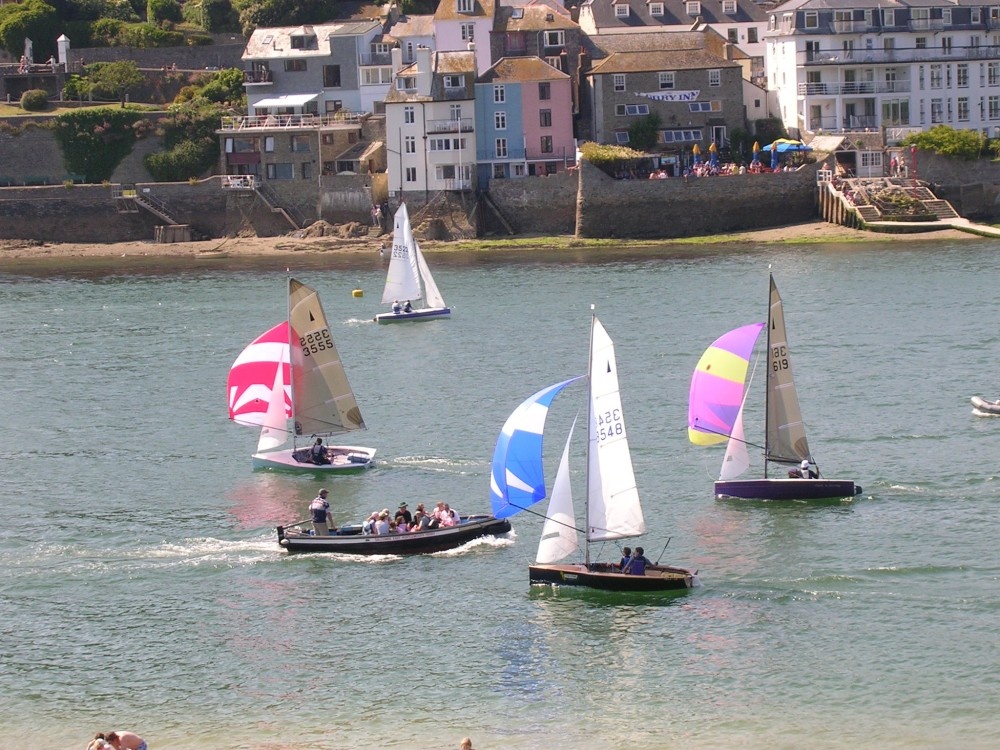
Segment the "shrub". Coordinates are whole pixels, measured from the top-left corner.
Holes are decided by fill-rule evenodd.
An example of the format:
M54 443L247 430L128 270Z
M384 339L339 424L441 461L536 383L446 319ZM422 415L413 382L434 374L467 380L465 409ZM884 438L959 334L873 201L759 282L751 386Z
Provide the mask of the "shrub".
M84 182L93 183L108 180L122 159L131 152L136 137L133 125L141 118L141 114L129 109L101 107L68 112L55 118L55 135L60 145L67 172L84 176Z
M213 166L218 156L218 145L214 138L201 138L196 141L192 140L183 141L170 150L151 154L144 161L145 166L155 180L172 182L189 180L205 172Z
M147 21L151 23L158 24L165 21L175 22L176 23L182 21L181 5L175 0L147 0Z
M45 90L39 89L33 89L24 92L21 97L20 102L22 109L29 111L41 111L47 108L48 102L48 94Z
M983 151L985 138L980 132L972 130L957 130L945 125L936 125L927 131L918 133L912 133L901 141L902 146L915 146L919 149L933 152L938 155L963 160L977 159Z
M581 156L611 176L615 176L616 173L627 167L629 163L644 157L644 153L625 146L601 144L590 142L586 142L580 145Z

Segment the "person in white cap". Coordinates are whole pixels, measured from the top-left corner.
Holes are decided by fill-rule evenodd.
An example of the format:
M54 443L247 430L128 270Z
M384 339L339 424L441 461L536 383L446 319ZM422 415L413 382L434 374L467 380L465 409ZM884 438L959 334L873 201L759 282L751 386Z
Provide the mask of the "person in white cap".
M818 478L818 472L811 469L809 459L803 459L797 469L793 469L789 471L789 476L793 478L814 479Z

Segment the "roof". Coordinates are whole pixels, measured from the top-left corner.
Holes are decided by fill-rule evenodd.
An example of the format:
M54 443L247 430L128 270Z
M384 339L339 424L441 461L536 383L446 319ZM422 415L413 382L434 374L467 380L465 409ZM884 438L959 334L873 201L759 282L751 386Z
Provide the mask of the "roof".
M475 51L448 51L446 52L431 52L431 92L429 96L412 91L398 90L395 85L391 86L385 97L386 102L401 102L440 101L474 99L475 71ZM465 75L464 89L449 88L449 94L445 93L443 77L447 75ZM419 75L418 61L399 69L396 78Z
M550 7L542 5L530 5L522 7L514 7L504 6L497 9L494 26L494 30L500 32L561 30L579 29L579 25L572 20L567 13L558 11Z
M434 33L434 15L406 15L401 17L392 25L389 35L395 39L410 37L433 37Z
M242 58L246 59L275 58L288 58L326 56L330 54L330 47L327 40L334 36L362 36L381 26L378 21L368 20L292 27L268 27L255 29L247 43ZM305 36L314 39L306 48L293 48L291 38Z
M494 17L494 0L473 0L473 12L465 13L458 12L458 0L440 0L434 16L435 21L452 21L471 20Z
M307 103L316 100L319 96L318 92L313 94L289 94L263 99L252 104L253 108L269 107L291 107L302 106Z
M568 75L536 57L512 57L499 60L493 66L477 79L478 83L527 81L531 82L569 79Z
M631 52L615 53L603 60L595 63L591 73L597 75L616 73L643 72L673 70L684 70L736 68L742 70L740 64L725 60L704 50L695 49L685 50L650 50L643 52Z
M700 0L699 11L696 15L688 14L686 0L654 0L664 5L662 16L653 16L650 12L650 0L587 0L580 5L588 9L598 29L619 27L623 28L652 27L675 28L679 26L690 27L697 19L710 24L725 24L763 22L767 20L769 14L751 0L736 0L736 14L726 14L722 12L722 3L717 0ZM615 5L629 5L629 15L624 17L615 16Z

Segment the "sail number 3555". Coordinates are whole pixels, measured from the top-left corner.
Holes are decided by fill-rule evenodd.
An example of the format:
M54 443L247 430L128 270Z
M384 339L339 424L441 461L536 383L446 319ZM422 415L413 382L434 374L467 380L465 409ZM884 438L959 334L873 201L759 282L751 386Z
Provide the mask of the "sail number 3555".
M330 332L326 329L322 329L308 334L304 337L300 337L300 345L305 357L318 352L334 348L334 346Z
M771 364L772 370L776 372L789 369L789 364L787 352L787 349L784 345L772 347Z
M613 409L597 415L597 432L598 440L601 441L624 434L624 424L621 411L618 409Z

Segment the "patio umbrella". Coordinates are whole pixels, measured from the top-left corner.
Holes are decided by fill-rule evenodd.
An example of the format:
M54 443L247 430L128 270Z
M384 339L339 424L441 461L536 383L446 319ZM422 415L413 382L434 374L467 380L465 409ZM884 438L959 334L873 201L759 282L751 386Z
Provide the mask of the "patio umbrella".
M694 164L700 164L701 162L700 152L700 148L697 143L693 145L692 151Z
M778 139L762 148L767 151L782 153L793 152L802 152L814 150L811 147L798 140L782 139Z
M718 151L716 143L713 141L709 148L709 162L712 167L718 167L719 165Z
M761 148L758 141L755 141L752 149L753 153L752 158L752 163L760 163L760 154Z
M771 150L771 169L775 171L778 167L779 161L779 149L775 148ZM765 146L765 151L767 148Z

